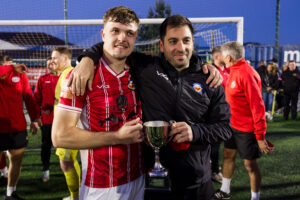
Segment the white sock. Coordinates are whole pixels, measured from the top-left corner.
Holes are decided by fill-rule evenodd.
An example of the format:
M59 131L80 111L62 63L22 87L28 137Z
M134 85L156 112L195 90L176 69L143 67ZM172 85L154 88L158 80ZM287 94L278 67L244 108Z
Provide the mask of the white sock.
M2 177L3 175L6 179L8 176L8 171L7 166L2 169L0 169L0 172L2 173Z
M251 200L259 200L260 198L260 192L252 192L251 190Z
M14 192L16 187L14 185L13 187L9 186L7 188L7 196L11 196L13 192Z
M229 194L230 192L230 188L231 178L224 178L223 176L222 181L222 185L220 189L222 191Z

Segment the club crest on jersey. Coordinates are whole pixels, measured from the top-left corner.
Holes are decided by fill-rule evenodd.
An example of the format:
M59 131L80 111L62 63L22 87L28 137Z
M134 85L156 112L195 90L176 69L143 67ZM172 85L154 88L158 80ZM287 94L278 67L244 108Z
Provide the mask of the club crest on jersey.
M136 89L135 86L134 82L131 80L128 82L128 86L127 87L131 90L135 90Z
M202 94L203 92L203 88L201 84L199 83L194 83L193 86L193 88L197 93Z
M13 78L11 79L13 83L16 83L20 81L20 78L17 76L13 76L15 77L11 77Z
M236 82L234 81L232 82L230 87L233 88L235 88L236 84Z

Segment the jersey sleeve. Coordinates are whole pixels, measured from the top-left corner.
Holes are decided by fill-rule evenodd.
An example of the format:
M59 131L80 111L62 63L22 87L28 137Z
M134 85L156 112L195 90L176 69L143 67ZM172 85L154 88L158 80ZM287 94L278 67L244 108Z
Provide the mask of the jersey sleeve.
M23 85L23 99L25 103L29 115L32 122L38 118L38 114L34 103L34 98L32 92L27 76L24 74L22 74L21 77L22 77Z
M257 140L264 140L266 131L266 125L265 110L264 103L262 99L261 88L261 84L259 76L247 71L249 73L242 73L241 79L243 90L244 88L246 98L250 105L250 107L254 124L254 133L256 137Z
M35 104L38 117L39 119L41 114L42 98L42 88L43 76L42 76L38 79L34 92L34 100Z
M82 96L77 96L74 94L72 94L72 92L71 87L68 87L67 84L69 78L72 71L73 70L71 70L64 81L60 84L62 84L59 102L57 106L58 110L59 109L65 110L70 112L81 113L84 105L84 101L86 97L86 93Z
M13 65L1 65L0 68L0 77L4 76L9 72L13 71L14 70Z

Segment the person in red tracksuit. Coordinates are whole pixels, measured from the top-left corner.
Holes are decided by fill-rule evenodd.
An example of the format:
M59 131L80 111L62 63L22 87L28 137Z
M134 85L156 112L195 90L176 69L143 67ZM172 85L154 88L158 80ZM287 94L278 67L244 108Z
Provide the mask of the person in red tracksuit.
M1 76L3 76L2 78L4 79L6 73L14 69L17 72L22 73L22 72L27 70L26 66L22 64L14 65L15 66L9 65L5 65L7 64L4 59L5 57L7 60L7 56L3 57L4 56L0 56L0 65L4 65L1 67L1 71L0 73L2 74L0 77L1 80ZM0 186L8 185L7 184L8 171L7 166L6 157L4 152L3 151L0 155L0 173L1 171Z
M211 173L212 173L211 177L213 181L220 183L222 183L222 174L220 173L219 166L219 153L221 141L219 141L211 145L211 152L210 156L211 162ZM229 75L229 69L225 67L225 63L223 62L222 57L221 46L215 46L212 51L213 64L220 73L223 79L222 85L225 91L225 88Z
M26 131L27 126L23 109L23 101L24 99L31 121L31 129L33 134L36 134L38 126L37 121L37 116L34 104L32 92L27 78L25 74L21 74L14 70L14 66L0 66L0 128L0 153L5 150L9 150L9 159L10 163L9 168L7 190L4 199L6 200L17 199L22 199L16 193L16 187L18 180L20 174L23 154L28 142L27 129Z
M230 70L230 74L226 84L225 90L226 100L230 104L231 114L231 123L233 131L233 134L231 139L225 142L223 154L224 157L222 174L223 172L222 187L214 194L214 199L230 199L230 183L234 170L236 153L238 152L244 161L244 165L249 174L251 190L251 200L259 200L260 196L260 191L261 175L258 167L257 160L261 155L261 152L268 154L272 152L272 151L265 139L266 128L265 109L261 91L261 80L258 73L250 66L244 58L245 51L243 46L236 42L228 42L221 47L223 59L226 65Z
M48 73L40 77L35 88L34 94L34 98L36 106L37 111L41 118L39 118L39 123L41 127L42 133L41 157L43 167L43 174L42 178L43 182L47 182L49 180L50 174L49 168L50 164L51 147L52 147L51 133L53 118L53 109L55 97L54 98L55 93L55 89L59 76L57 76L55 71L51 62L51 57L47 59L47 69Z

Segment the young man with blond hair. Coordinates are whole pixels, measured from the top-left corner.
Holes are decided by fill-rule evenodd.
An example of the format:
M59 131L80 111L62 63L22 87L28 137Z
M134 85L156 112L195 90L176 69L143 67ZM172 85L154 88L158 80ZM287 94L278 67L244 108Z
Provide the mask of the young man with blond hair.
M54 146L67 148L86 149L85 156L81 157L82 163L82 182L80 192L80 199L115 200L140 200L144 198L144 173L142 151L141 143L144 139L141 131L142 127L139 117L141 113L139 102L131 75L129 73L129 67L125 62L128 55L133 51L134 45L137 35L139 20L136 15L131 9L121 6L109 9L105 14L104 19L104 26L101 32L102 37L105 42L103 56L98 60L98 64L94 66L94 80L92 84L93 90L85 93L84 96L79 96L72 95L70 88L65 85L62 89L60 100L55 113L53 127L52 136ZM82 125L80 129L76 126L80 118Z
M64 173L67 185L70 192L70 196L62 199L66 200L76 200L79 198L80 178L80 167L78 162L76 158L79 150L74 149L56 148L56 154L59 158L61 168ZM57 82L55 89L54 115L56 115L57 106L59 101L61 92L63 88L63 85L67 75L73 68L71 65L72 51L66 47L60 46L56 47L52 50L51 59L51 64L53 65L56 72L58 76L60 76ZM51 135L53 135L53 127L52 131Z

